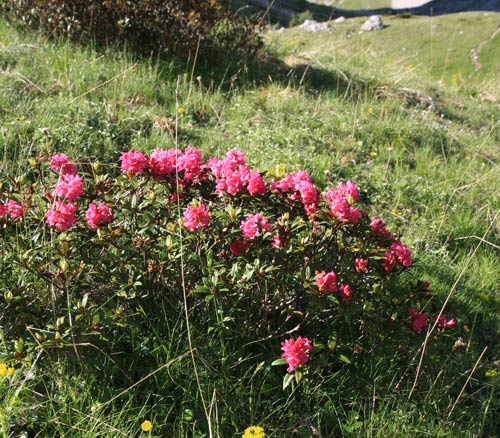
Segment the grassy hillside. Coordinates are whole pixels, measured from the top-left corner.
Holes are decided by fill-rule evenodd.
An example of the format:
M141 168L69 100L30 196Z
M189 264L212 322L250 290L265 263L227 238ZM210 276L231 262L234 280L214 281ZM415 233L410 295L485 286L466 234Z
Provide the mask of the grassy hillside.
M407 19L396 16L384 17L384 23L387 27L381 32L358 32L366 18L349 19L342 23L333 24L330 31L317 34L303 34L300 29L288 30L282 43L278 45L281 55L286 56L291 53L295 56L301 56L313 62L317 59L322 65L335 68L336 59L344 65L346 59L356 66L360 66L365 70L371 65L375 65L393 80L419 85L428 80L442 80L448 84L462 80L465 85L471 78L474 84L487 78L494 78L499 75L500 33L486 43L480 52L479 58L482 68L477 72L470 59L470 52L493 34L499 25L499 15L495 13L463 13L437 17L414 17Z
M233 376L248 358L231 358L235 365L229 365L205 332L193 332L193 342L212 354L200 358L202 382L214 416L213 436L239 437L250 423L264 426L267 437L407 437L499 436L498 372L500 321L500 73L500 35L486 44L478 55L482 68L477 72L469 60L469 51L491 36L500 21L500 14L471 13L431 18L387 18L384 31L359 34L362 19L348 20L321 34L307 34L296 28L265 36L269 48L277 57L231 74L183 63L136 59L126 52L98 51L17 32L0 21L0 124L2 128L1 177L20 175L29 158L61 151L79 159L116 162L122 150L182 147L191 144L208 154L223 155L230 147L244 150L252 167L268 169L284 166L288 172L305 168L322 188L350 178L359 184L374 215L386 218L390 228L399 231L411 247L417 264L405 276L405 284L425 277L442 301L449 295L446 313L457 317L458 325L451 331L439 335L440 347L427 352L419 365L422 336L402 351L385 351L382 344L365 361L321 377L321 384L304 392L275 393L268 381L276 376L275 368L257 361L244 383ZM45 362L42 355L11 385L1 381L0 426L4 436L107 437L137 436L206 437L208 433L194 413L201 411L197 388L186 354L186 327L181 314L178 319L164 321L165 333L147 332L142 354L149 359L144 374L116 378L116 370L101 369L93 373L65 361ZM140 432L140 424L147 418L155 425L150 435ZM2 339L0 355L12 347ZM419 368L418 384L412 389Z

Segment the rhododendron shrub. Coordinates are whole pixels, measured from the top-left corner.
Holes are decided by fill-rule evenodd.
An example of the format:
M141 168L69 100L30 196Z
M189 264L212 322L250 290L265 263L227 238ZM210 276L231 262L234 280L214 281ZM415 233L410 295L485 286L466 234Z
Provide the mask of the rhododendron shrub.
M382 219L370 217L360 199L360 189L353 181L341 181L322 191L303 170L281 175L267 175L249 166L243 153L232 149L224 156L204 159L200 151L190 146L183 150L155 148L150 154L137 150L121 153L114 166L89 163L56 153L49 160L38 157L23 180L16 184L6 181L0 196L1 249L12 256L2 262L2 322L7 338L25 338L24 345L39 347L99 344L103 350L111 337L130 338L128 326L141 311L160 318L159 308L171 309L172 315L181 315L185 297L197 328L205 332L237 333L238 345L250 345L262 338L278 355L280 341L289 372L309 367L328 345L328 361L337 361L330 339L334 333L343 354L362 349L365 340L380 333L380 327L397 327L409 337L422 332L428 321L428 308L420 310L430 298L428 288L417 293L387 286L413 265L411 252L398 235L388 230ZM454 320L442 315L437 319L442 330L452 328ZM14 302L18 311L14 314L5 310Z

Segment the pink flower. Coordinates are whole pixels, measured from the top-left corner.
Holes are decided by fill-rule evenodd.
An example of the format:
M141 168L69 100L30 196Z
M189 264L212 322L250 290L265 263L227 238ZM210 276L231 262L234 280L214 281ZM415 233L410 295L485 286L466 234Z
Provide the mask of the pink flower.
M260 194L264 194L268 191L262 175L258 172L251 172L249 176L247 189L251 196L254 196Z
M191 231L201 228L205 228L208 226L210 218L210 214L205 205L201 204L198 206L189 206L184 213L183 217L184 225L187 228Z
M0 203L0 218L6 217L5 216L7 212L7 206L2 203Z
M273 236L272 245L275 248L283 248L287 246L289 242L289 237L285 236L282 237L278 234L277 234Z
M93 203L89 204L89 205L85 215L86 222L93 228L97 228L101 223L108 223L112 221L113 217L109 207L106 204L102 203L97 206Z
M323 293L328 291L329 293L337 291L336 277L336 273L332 271L327 273L324 271L320 272L316 272L316 281L319 291Z
M75 166L71 162L70 158L64 154L56 154L51 157L50 164L50 170L58 172L59 170L61 174L65 174L76 175L77 171Z
M281 343L281 349L283 352L281 357L285 359L288 365L287 372L292 373L297 366L306 364L309 358L308 353L313 350L313 346L311 342L308 338L303 338L300 336L295 340L292 338Z
M301 200L308 215L312 215L316 211L316 207L318 195L318 192L309 175L304 171L297 171L299 172L287 174L280 182L271 181L271 190L275 192L291 192L290 199L294 201Z
M151 153L148 164L148 168L150 173L154 176L173 174L176 172L177 160L182 154L181 150L175 149L166 150L158 148Z
M295 185L298 191L302 202L305 206L313 204L316 205L318 197L318 192L316 188L312 182L304 181L300 181Z
M22 206L14 200L10 200L5 207L6 213L8 213L9 214L11 219L14 219L19 218L24 216L24 210Z
M368 260L363 258L356 258L355 261L355 268L358 273L361 273L365 271L368 265Z
M340 298L342 303L347 305L350 301L352 297L352 289L350 285L346 284L340 284L338 289L339 289Z
M267 219L260 213L256 213L256 214L248 216L246 220L242 221L240 228L242 230L244 238L247 239L254 240L258 236L264 231L270 231L271 228Z
M387 272L391 272L397 263L398 260L396 254L395 255L392 251L388 251L384 253L384 260L382 261L382 265L383 269Z
M202 158L201 151L195 148L188 146L182 155L178 157L178 171L184 171L184 175L183 178L185 182L195 182L199 180L203 169L202 166L203 162Z
M421 312L417 309L413 307L408 309L409 315L408 319L411 327L413 331L417 333L421 333L423 328L427 325L428 314Z
M234 195L242 191L247 186L249 192L252 196L263 193L267 191L264 181L258 172L252 173L249 167L245 165L245 157L242 152L235 150L231 150L227 152L226 157L222 160L215 158L209 160L206 167L210 168L216 180L216 193L222 197L224 193L228 193Z
M403 265L405 267L409 267L412 263L411 252L406 245L405 245L400 242L396 242L391 245L390 250L392 252L396 255L397 258L399 263Z
M371 221L370 226L373 232L376 234L382 235L384 237L392 239L394 238L393 234L388 230L387 230L385 222L380 218L376 218Z
M359 198L359 190L356 184L349 180L345 184L341 182L338 183L337 189L346 199L351 198L352 198L352 202L357 202Z
M396 242L391 245L390 250L384 253L384 260L382 261L382 265L383 269L387 272L391 272L397 263L399 263L405 267L409 267L412 263L411 253L407 246L400 242Z
M144 170L148 165L148 161L147 156L143 153L137 150L134 151L122 152L120 159L121 163L121 170L131 175L139 174L144 172Z
M432 316L438 320L438 324L440 327L447 328L453 327L456 323L456 321L453 317L449 320L448 321L446 315L443 314L442 313L440 317L439 314L435 314Z
M230 245L230 252L235 256L243 256L247 251L250 246L250 242L246 242L239 239L235 239Z
M359 198L359 193L356 185L349 181L347 185L340 182L337 189L329 189L325 195L325 199L330 207L332 214L336 216L339 220L344 221L344 220L351 223L357 223L361 215L361 211L351 206L351 202L355 202Z
M56 227L58 231L63 231L69 228L76 223L76 219L75 214L77 208L77 204L67 204L61 201L55 201L54 206L55 208L48 210L45 215L46 223L52 227Z
M243 152L236 150L227 150L226 157L224 158L224 162L231 167L232 170L236 169L238 166L245 165L246 163L246 158Z
M249 173L248 168L242 167L240 166L239 170L231 170L225 171L225 181L226 189L227 193L233 195L241 191L245 186L247 182L247 177Z
M71 202L77 199L84 194L83 184L83 180L80 176L76 175L68 174L64 174L60 176L60 177L51 195L65 198Z

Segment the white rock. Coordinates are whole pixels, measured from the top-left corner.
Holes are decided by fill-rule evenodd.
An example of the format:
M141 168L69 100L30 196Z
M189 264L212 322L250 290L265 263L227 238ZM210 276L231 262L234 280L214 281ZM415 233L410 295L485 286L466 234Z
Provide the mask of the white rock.
M344 16L340 16L333 21L336 23L340 23L344 21L345 21L345 17Z
M383 29L384 25L382 19L380 15L373 15L361 26L361 30L364 31L370 31L379 30Z
M327 30L331 27L329 23L321 23L314 20L305 20L299 27L304 29L309 32L318 32L322 31Z

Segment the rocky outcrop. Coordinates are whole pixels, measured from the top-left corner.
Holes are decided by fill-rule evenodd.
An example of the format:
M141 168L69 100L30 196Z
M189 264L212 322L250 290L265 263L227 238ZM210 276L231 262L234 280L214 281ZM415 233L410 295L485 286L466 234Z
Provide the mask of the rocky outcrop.
M309 32L318 32L322 31L327 30L330 28L330 24L326 22L318 22L314 20L305 20L299 27L304 29Z

